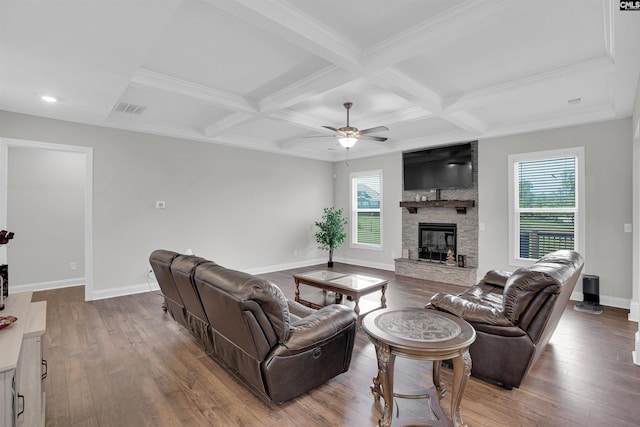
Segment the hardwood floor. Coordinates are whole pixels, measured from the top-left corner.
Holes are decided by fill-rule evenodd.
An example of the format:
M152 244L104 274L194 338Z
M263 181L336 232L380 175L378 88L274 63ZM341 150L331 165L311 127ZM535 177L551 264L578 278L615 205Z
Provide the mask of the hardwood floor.
M279 406L264 403L205 354L187 332L161 310L162 296L153 292L85 303L83 287L35 292L33 300L48 300L44 354L48 361L46 425L51 427L124 426L375 426L380 415L369 389L377 368L374 349L363 331L358 332L350 370L309 393ZM637 324L627 320L628 311L606 307L602 315L576 312L570 303L546 351L521 387L511 392L471 377L461 405L463 419L470 426L638 426L640 416L640 367L632 364L631 353ZM391 272L337 264L335 270L388 278L387 304L391 307L423 307L432 294L442 290L459 293L461 287L397 276ZM431 364L398 358L396 364L396 391L420 388L430 383ZM261 275L279 285L290 299L294 296L293 272L316 269L305 268ZM398 399L401 416L417 416L426 413L425 402ZM443 379L450 389L451 371L443 368ZM449 402L447 392L444 407L447 414ZM365 298L375 300L380 296L373 294Z

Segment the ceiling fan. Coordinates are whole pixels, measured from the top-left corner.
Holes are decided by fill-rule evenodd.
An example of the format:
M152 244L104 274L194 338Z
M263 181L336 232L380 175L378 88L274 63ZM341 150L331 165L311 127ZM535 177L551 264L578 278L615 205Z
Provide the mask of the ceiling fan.
M357 128L350 126L349 117L349 112L354 103L346 101L343 105L347 111L347 122L345 127L336 128L329 126L322 126L325 128L337 133L338 140L342 146L348 150L349 149L354 146L358 139L366 139L381 142L385 142L388 138L371 135L369 134L382 131L388 131L388 128L384 126L379 126L362 130L358 130Z

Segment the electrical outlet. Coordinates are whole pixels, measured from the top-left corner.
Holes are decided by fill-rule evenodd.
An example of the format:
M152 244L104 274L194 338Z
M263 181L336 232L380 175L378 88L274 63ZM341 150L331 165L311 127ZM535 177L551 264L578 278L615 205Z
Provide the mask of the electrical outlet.
M69 269L72 271L76 271L77 269L77 262L70 262L69 265Z
M626 223L624 225L624 232L627 233L631 233L632 231L632 224Z

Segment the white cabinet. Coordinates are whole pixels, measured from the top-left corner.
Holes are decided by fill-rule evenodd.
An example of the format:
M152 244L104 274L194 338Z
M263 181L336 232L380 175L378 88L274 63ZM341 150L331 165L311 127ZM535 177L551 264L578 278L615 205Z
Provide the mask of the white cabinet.
M44 378L43 337L46 326L46 301L31 303L23 337L21 353L18 362L18 369L19 377L17 383L18 394L23 397L17 402L25 404L20 408L22 412L18 419L18 426L30 427L35 426L44 426L45 403L43 382Z
M4 427L7 426L14 426L17 422L17 414L14 410L13 402L16 397L15 388L15 378L16 370L12 369L0 372L0 426Z
M32 292L12 294L5 302L5 310L0 311L0 316L14 316L18 318L17 322L8 328L0 331L0 385L0 427L27 427L44 426L45 414L45 398L43 381L45 374L45 363L43 357L43 337L46 327L46 302L37 302L31 303Z

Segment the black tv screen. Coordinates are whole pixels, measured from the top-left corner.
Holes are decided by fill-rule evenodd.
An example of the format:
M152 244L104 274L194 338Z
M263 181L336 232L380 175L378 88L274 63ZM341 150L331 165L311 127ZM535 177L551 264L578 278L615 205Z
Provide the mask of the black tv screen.
M404 190L426 190L460 188L467 188L472 186L472 164L471 143L456 145L403 153L403 160Z

